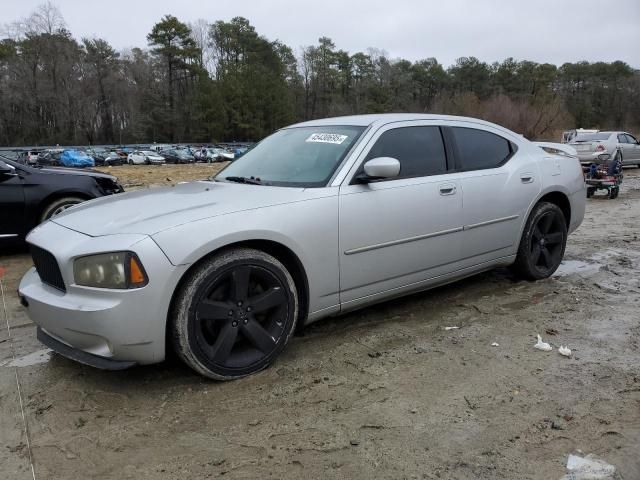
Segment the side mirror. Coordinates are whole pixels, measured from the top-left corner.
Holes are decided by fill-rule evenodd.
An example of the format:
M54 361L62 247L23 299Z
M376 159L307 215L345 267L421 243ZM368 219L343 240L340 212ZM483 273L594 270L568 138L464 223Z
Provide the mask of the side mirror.
M359 175L357 179L361 183L367 183L371 181L397 177L400 172L400 163L397 159L390 157L378 157L367 161L364 165L364 173Z
M15 174L15 168L1 160L0 161L0 174L3 175L10 175Z

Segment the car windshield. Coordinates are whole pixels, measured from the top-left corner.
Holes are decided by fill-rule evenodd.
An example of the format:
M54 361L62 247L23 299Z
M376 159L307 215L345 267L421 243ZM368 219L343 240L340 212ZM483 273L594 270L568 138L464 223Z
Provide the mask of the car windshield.
M606 140L610 137L611 133L590 133L586 134L579 134L575 137L574 142L600 141Z
M238 177L259 179L264 184L301 187L320 187L325 186L341 162L364 130L362 126L318 126L290 128L281 130L268 137L223 170L215 178L222 181L229 177Z

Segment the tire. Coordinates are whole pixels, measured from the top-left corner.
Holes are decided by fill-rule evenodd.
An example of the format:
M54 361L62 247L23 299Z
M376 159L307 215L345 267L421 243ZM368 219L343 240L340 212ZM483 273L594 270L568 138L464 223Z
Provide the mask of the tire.
M78 197L64 197L54 201L45 207L42 214L40 218L40 222L43 222L62 212L63 211L72 206L85 201L85 199Z
M596 192L596 188L592 187L587 187L586 197L589 198L591 198L595 193Z
M619 187L611 187L609 191L609 199L614 199L618 197L619 193Z
M127 161L128 165L133 165L133 161L130 159Z
M534 207L525 225L515 261L512 268L516 274L528 280L538 280L547 278L553 274L559 266L563 258L567 239L567 226L563 212L557 205L546 202L541 202Z
M174 349L180 358L195 371L206 377L217 380L234 380L260 371L269 366L286 346L296 325L299 307L298 294L293 278L281 262L265 252L247 248L236 248L218 254L205 261L189 274L178 291L171 311L169 336Z

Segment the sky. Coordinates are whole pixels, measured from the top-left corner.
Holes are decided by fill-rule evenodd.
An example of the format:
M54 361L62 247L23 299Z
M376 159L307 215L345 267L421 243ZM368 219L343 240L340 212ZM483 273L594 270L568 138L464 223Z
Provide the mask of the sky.
M201 18L211 23L218 20L227 21L236 16L246 17L260 34L271 40L278 39L298 52L301 47L316 44L319 37L326 36L332 39L338 48L353 53L373 48L384 50L390 58L405 58L412 61L433 57L446 66L453 64L458 57L473 56L490 63L511 57L559 65L566 62L622 60L640 69L640 0L368 0L323 0L319 2L300 0L138 0L54 0L64 17L71 32L76 38L89 37L104 38L118 50L147 46L146 36L154 24L165 14L171 14L188 23ZM1 0L0 24L8 23L29 15L44 0Z

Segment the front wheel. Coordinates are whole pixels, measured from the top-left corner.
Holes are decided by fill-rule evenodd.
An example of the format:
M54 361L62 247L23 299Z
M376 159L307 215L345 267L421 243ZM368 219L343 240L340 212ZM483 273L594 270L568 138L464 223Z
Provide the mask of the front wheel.
M44 208L41 216L40 221L43 222L61 213L65 210L75 205L84 201L84 198L74 197L65 197L56 200L52 202Z
M567 239L567 226L563 212L557 205L546 202L541 202L534 207L528 219L523 232L513 269L518 274L527 280L537 280L547 278L553 274L559 266L563 258Z
M298 314L298 296L294 281L284 265L271 255L255 249L237 248L219 254L204 262L190 274L177 294L172 310L171 339L175 350L185 363L204 376L218 380L232 380L255 373L267 367L285 347L295 327Z

